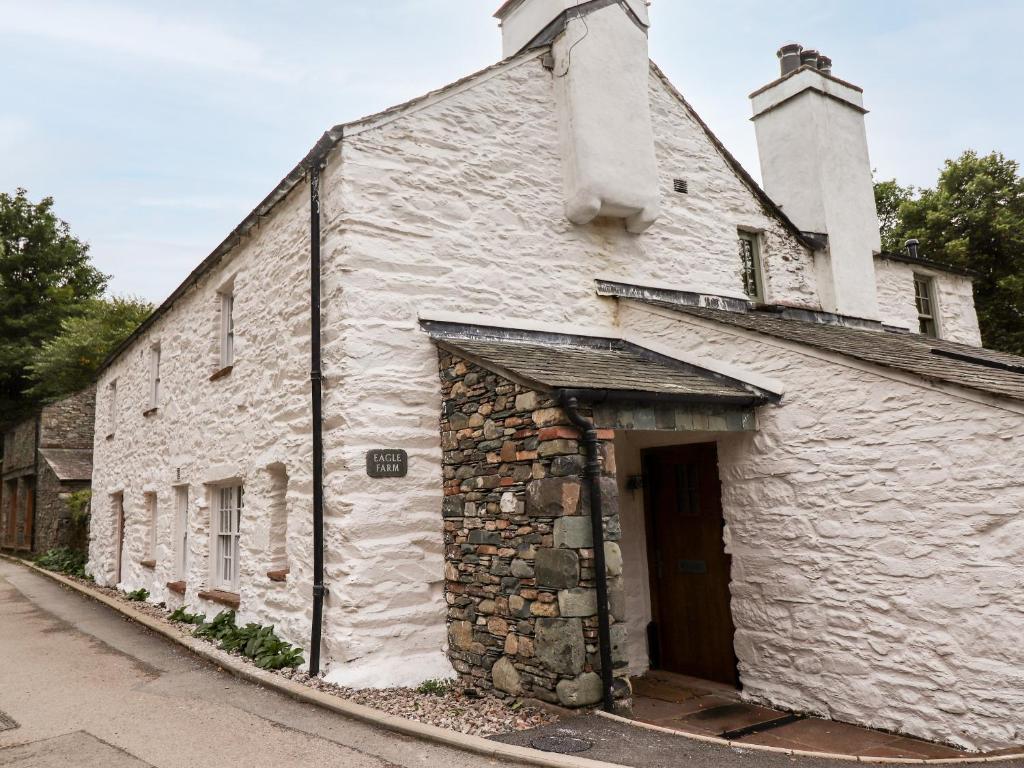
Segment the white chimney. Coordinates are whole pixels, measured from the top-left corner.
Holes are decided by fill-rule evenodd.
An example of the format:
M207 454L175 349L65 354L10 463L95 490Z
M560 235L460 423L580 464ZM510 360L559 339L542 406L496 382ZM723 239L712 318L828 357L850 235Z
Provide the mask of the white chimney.
M751 95L764 189L802 231L828 234L828 258L819 274L824 309L845 315L879 320L873 255L882 250L867 140L862 89L831 76L831 59L794 44L784 46L778 53L782 68L782 77Z
M581 226L599 217L624 218L628 231L641 234L659 218L660 192L649 100L650 70L647 31L649 23L646 0L508 0L495 15L501 20L504 54L510 56L530 47L552 45L552 69L560 131L567 218Z

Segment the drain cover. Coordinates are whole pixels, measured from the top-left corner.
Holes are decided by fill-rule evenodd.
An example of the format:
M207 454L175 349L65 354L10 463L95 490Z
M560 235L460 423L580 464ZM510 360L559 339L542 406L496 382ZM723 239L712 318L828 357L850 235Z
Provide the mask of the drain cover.
M0 731L10 730L18 728L18 723L11 718L4 712L0 710Z
M567 736L542 736L531 741L531 746L536 749L547 752L566 754L580 753L588 750L593 747L593 742L579 738Z

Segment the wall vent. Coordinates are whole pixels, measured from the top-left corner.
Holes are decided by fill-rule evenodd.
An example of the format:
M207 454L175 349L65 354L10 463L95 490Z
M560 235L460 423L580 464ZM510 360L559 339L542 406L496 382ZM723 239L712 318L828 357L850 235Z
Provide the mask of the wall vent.
M180 482L181 480L181 468L179 467L177 468L176 469L176 481Z
M688 181L685 179L678 179L674 179L673 184L674 191L681 194L688 194L689 190L688 185Z

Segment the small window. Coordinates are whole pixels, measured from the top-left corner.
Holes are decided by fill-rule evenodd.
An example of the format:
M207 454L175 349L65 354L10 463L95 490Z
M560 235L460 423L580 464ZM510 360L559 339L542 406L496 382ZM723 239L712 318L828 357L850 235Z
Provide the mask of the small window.
M175 488L175 575L177 580L183 581L187 579L189 567L189 543L188 496L189 490L187 486L180 486Z
M108 421L109 427L108 434L113 435L117 429L118 405L118 389L117 391L118 384L117 380L113 380L109 385L108 390Z
M758 235L753 233L740 232L738 242L741 273L744 291L749 298L756 301L764 301L761 258Z
M919 322L919 330L922 335L936 338L939 336L937 318L937 304L935 296L934 279L928 276L914 274L914 281L915 299Z
M225 368L234 365L234 319L233 315L234 305L234 297L232 292L223 292L221 296L221 366Z
M243 487L240 485L218 488L216 557L214 570L216 587L237 594L239 587L239 557L240 553L239 540L240 522L243 505Z
M150 408L154 409L158 407L160 403L161 391L161 346L157 344L151 347L150 356Z

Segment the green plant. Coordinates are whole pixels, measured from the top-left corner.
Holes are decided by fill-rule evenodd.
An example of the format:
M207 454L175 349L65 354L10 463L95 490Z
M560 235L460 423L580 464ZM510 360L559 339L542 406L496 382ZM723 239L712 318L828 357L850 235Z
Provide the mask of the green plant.
M205 621L205 616L201 614L192 614L188 613L186 607L183 605L170 614L169 619L176 622L195 625L202 625Z
M439 696L445 694L451 686L450 681L435 679L428 679L420 684L416 690L418 693L428 695L435 695Z
M293 646L277 637L273 627L263 627L252 622L240 628L235 625L235 615L233 611L222 611L211 622L202 624L195 632L197 636L219 641L221 649L228 651L236 651L242 655L253 660L257 667L273 670L300 666L304 661L301 649Z
M141 588L126 594L126 598L130 601L134 601L141 602L147 600L150 595L149 591L144 588Z
M87 526L90 516L90 508L92 493L90 489L86 489L69 494L65 498L65 502L70 512L70 518L73 524L76 528L81 529Z
M59 572L80 578L88 578L85 569L87 558L85 553L66 548L52 549L41 555L35 560L36 564L48 570Z

